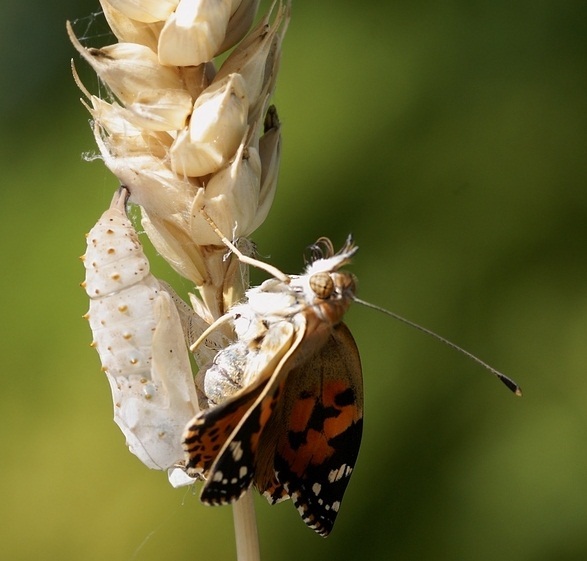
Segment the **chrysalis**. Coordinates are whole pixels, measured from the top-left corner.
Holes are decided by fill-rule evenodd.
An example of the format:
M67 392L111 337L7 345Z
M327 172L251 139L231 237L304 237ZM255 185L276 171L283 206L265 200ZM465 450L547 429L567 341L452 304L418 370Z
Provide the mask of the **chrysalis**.
M126 214L127 189L121 188L116 194L110 206L87 236L87 250L83 259L86 270L86 279L83 285L90 299L90 307L87 315L94 338L92 345L96 348L111 388L114 405L114 419L125 435L129 448L144 464L153 469L167 469L183 460L184 454L181 443L181 437L187 422L197 413L197 398L181 321L173 300L163 284L149 272L149 265L136 232Z

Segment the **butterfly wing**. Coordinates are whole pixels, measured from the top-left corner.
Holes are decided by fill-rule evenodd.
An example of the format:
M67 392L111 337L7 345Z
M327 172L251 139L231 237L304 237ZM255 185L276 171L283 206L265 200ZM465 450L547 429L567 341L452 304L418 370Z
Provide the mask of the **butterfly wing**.
M275 390L271 382L250 409L244 415L238 427L229 438L211 468L210 475L203 488L200 498L205 504L216 505L230 503L240 498L251 485L257 473L259 443L262 433L279 402L279 396L285 384L285 378ZM286 378L287 367L281 371L277 370L274 375L277 379L282 376Z
M357 347L348 328L342 322L333 331L327 343L309 360L291 371L288 377L280 403L270 427L263 436L265 449L275 450L274 465L276 479L291 497L304 522L322 536L326 536L332 530L340 505L357 457L362 434L363 392L361 365ZM272 503L283 499L283 491L271 481L261 489Z
M201 501L213 505L230 503L239 498L251 485L254 475L256 454L260 435L272 413L289 370L288 362L302 341L304 334L305 319L300 315L294 322L280 325L272 334L270 329L266 337L268 342L267 351L271 356L265 358L261 356L251 362L251 368L263 365L257 373L255 382L251 384L221 404L201 412L189 424L184 436L184 448L188 454L187 473L208 473L208 478L202 490ZM280 341L275 333L280 333Z
M188 457L185 468L188 474L193 477L207 473L224 445L246 414L252 407L262 390L264 386L258 385L253 388L243 392L224 403L201 412L192 419L185 431L183 445Z

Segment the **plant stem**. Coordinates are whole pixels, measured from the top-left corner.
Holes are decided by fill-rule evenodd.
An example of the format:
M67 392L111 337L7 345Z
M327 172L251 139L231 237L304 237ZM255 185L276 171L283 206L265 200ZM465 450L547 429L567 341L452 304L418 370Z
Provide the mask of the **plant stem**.
M233 517L234 521L237 556L237 561L260 561L260 556L259 543L253 498L253 493L250 488L237 502L233 504Z

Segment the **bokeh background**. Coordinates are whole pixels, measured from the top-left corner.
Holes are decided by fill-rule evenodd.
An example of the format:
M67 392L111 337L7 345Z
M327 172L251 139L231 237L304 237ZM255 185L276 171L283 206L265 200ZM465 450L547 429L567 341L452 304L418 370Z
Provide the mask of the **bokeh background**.
M257 506L263 560L371 560L580 561L587 559L587 14L585 2L479 0L457 2L295 1L275 102L283 122L284 150L280 185L273 211L255 238L262 253L287 272L300 271L303 248L323 234L340 244L351 231L361 248L351 268L360 279L360 296L439 332L514 377L525 388L520 400L467 358L377 312L354 305L347 318L363 355L366 398L365 434L359 459L333 534L325 541L306 528L288 502L272 508L260 497ZM112 421L110 394L82 315L88 306L81 288L84 235L107 206L117 183L100 162L86 163L81 154L95 151L87 116L68 68L75 51L66 40L64 21L71 18L90 44L104 44L96 0L26 1L5 4L0 22L0 113L1 373L0 410L0 557L8 560L125 561L234 559L231 509L203 507L191 491L170 489L164 474L149 471L125 449L123 437ZM157 263L155 270L185 292L191 288ZM98 91L91 76L85 83Z

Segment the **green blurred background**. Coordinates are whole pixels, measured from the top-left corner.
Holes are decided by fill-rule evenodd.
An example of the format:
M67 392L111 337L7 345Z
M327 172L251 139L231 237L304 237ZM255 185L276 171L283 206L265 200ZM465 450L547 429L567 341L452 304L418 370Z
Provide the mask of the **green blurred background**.
M379 313L355 305L347 317L362 353L366 396L365 434L359 459L333 534L325 541L304 527L291 503L271 507L259 497L257 508L263 560L353 559L558 561L587 560L587 141L587 7L581 1L359 2L295 2L275 101L283 121L284 151L280 184L273 211L256 237L261 252L286 271L300 271L303 248L323 234L340 244L351 231L361 247L352 267L360 281L360 296L435 330L513 376L526 391L520 400L468 359ZM100 162L84 163L80 154L95 151L87 117L68 69L73 50L66 40L64 21L69 17L91 44L103 44L95 0L5 3L0 24L1 63L0 120L2 182L0 212L2 337L0 524L1 557L8 560L123 561L234 559L231 510L203 507L191 491L170 489L164 474L147 470L127 451L121 434L113 422L108 384L100 371L88 326L80 319L88 305L81 289L84 236L108 204L117 183ZM156 271L186 290L190 288L158 265ZM97 92L97 82L86 72L86 84Z

